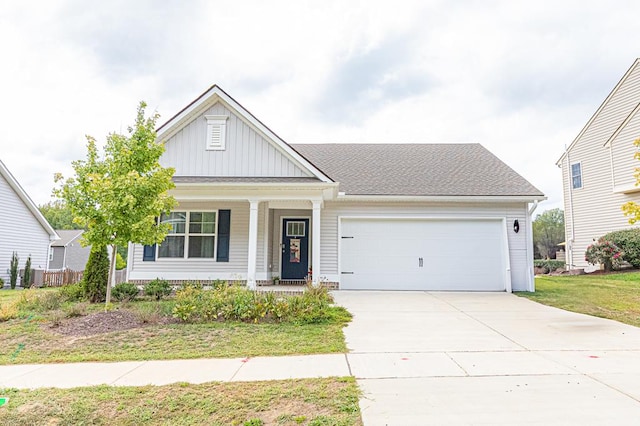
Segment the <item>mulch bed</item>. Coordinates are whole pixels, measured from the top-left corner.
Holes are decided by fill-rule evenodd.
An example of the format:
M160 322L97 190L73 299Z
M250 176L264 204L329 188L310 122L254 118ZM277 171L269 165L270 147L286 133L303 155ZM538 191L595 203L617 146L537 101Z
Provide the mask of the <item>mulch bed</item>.
M148 326L154 324L147 322L143 322L134 312L124 309L110 311L93 313L85 316L65 319L61 324L52 328L58 333L69 336L89 336L117 331L121 331ZM156 324L168 324L178 322L175 318L161 316Z

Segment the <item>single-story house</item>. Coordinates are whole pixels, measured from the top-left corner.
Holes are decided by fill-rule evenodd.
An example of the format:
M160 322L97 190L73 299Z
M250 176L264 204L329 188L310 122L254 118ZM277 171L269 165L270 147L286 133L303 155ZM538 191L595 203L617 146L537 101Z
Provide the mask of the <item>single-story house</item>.
M341 289L420 290L534 291L531 222L533 207L545 195L479 144L288 144L219 87L214 85L158 129L158 136L166 148L160 163L175 168L173 195L180 205L159 220L173 226L163 243L156 246L129 245L128 280L142 282L159 277L170 280L240 280L253 288L279 276L282 283L299 282L309 276L313 281Z
M27 259L30 255L32 268L46 270L50 243L58 238L56 233L27 194L7 168L4 163L0 160L0 232L2 236L0 240L0 277L5 281L5 285L9 285L9 271L12 255L15 251L19 258L19 269L23 269Z
M55 230L61 239L52 242L49 255L48 270L60 270L69 269L75 271L84 271L87 262L91 251L91 246L84 247L79 243L84 230Z
M638 225L631 225L621 209L622 205L630 201L640 203L640 186L636 186L635 170L640 164L634 156L638 150L633 141L640 137L640 58L633 63L556 163L562 170L566 242L566 263L572 268L596 269L594 265L589 265L585 259L585 252L588 246L609 232L631 228Z

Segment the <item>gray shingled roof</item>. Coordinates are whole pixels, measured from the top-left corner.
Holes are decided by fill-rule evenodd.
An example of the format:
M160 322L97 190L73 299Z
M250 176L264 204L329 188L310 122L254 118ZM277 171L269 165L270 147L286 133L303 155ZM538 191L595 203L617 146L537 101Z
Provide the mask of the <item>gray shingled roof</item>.
M57 247L63 247L80 235L85 231L82 230L56 230L56 232L61 239L55 241L50 245Z
M340 191L353 195L455 196L544 196L541 192L490 152L479 144L291 144L292 147L332 179L340 183Z

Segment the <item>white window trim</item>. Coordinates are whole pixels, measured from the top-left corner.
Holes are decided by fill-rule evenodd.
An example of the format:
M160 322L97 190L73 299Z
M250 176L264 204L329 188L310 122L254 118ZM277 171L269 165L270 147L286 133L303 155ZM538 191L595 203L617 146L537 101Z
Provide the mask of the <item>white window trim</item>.
M302 220L298 221L290 220L291 221L287 222L286 237L306 237L307 235L306 222ZM299 225L297 226L302 225L302 233L289 233L289 225L293 225L291 224Z
M209 262L213 261L217 263L217 256L218 234L217 230L219 225L219 217L218 210L207 210L195 209L191 210L176 210L169 212L171 213L184 212L186 216L185 229L185 233L167 234L167 236L185 236L183 257L160 257L159 252L161 243L156 245L156 252L155 256L157 261L165 262L179 260L184 260L200 262L204 261ZM213 257L188 257L189 247L188 245L189 241L189 235L190 213L211 213L215 213L215 233L204 233L192 234L195 236L214 236L214 250Z
M219 115L204 115L207 121L206 144L205 146L206 150L226 150L226 124L229 116Z
M581 162L579 161L580 162L575 162L571 163L569 169L570 183L572 190L578 190L584 188L584 175ZM573 170L573 166L577 164L578 166L579 164L580 172L580 181L581 185L578 187L574 187L573 184L573 177L574 179Z

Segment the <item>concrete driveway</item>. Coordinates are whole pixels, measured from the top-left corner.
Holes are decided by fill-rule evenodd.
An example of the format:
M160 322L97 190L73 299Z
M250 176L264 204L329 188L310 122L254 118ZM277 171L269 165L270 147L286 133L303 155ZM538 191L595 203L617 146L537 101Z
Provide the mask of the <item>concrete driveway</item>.
M617 424L640 424L640 329L612 321L555 309L506 293L385 292L337 291L335 300L354 314L354 321L344 330L350 352L347 356L351 370L364 393L360 403L364 425L488 424Z

